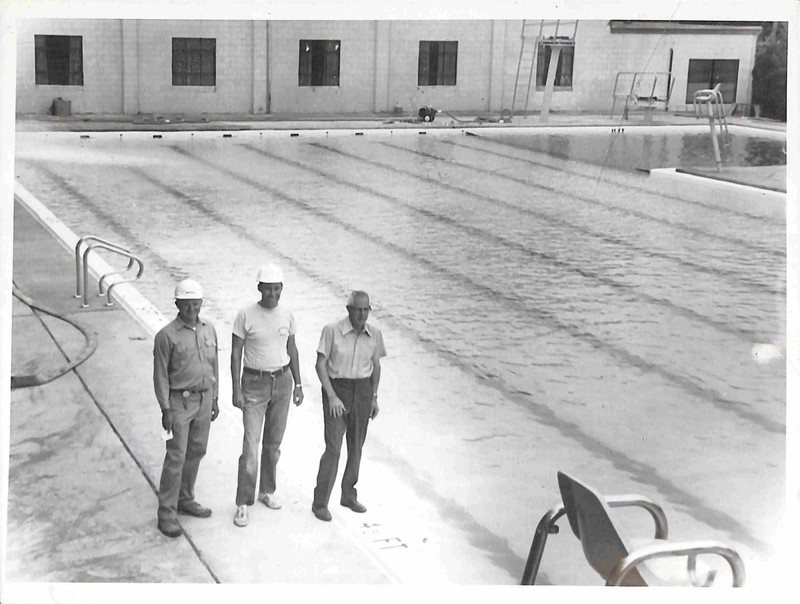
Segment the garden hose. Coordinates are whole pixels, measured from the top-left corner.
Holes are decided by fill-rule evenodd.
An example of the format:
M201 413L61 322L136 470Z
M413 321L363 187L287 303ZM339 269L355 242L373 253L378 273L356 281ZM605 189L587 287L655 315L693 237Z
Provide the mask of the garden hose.
M16 285L12 283L12 295L29 307L68 323L80 331L85 339L85 347L76 358L59 367L53 369L30 374L11 376L11 390L42 385L53 381L74 369L88 359L95 351L97 347L97 335L95 331L79 322L64 316L39 304L19 290Z

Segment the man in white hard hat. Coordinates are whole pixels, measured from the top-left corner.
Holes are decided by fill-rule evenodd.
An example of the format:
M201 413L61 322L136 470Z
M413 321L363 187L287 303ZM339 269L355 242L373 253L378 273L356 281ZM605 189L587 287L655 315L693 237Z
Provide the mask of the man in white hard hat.
M349 295L346 305L348 316L323 328L317 352L316 372L322 385L325 449L320 461L316 485L313 496L312 511L319 520L328 521L332 519L328 505L336 477L343 438L347 441L347 460L341 484L341 505L359 513L365 513L367 508L358 500L355 486L358 480L362 449L366 438L369 421L378 415L378 393L381 371L380 359L387 355L381 331L367 320L371 309L369 294L358 289Z
M218 341L214 326L198 316L203 302L203 293L199 282L186 278L176 285L174 296L179 315L157 333L154 342L154 385L156 397L162 411L162 427L171 437L166 443L166 451L159 488L158 529L168 537L180 537L181 528L177 521L177 513L207 519L212 511L194 500L194 488L200 462L206 453L210 424L218 415Z
M298 406L303 402L303 394L299 368L298 351L295 343L296 325L292 311L279 303L283 288L283 272L275 264L266 264L259 269L257 279L261 300L240 310L235 319L232 331L231 366L233 405L242 410L244 430L243 446L238 465L238 477L234 525L244 528L249 522L248 507L254 504L256 497L256 483L258 478L258 500L274 511L281 507L276 491L276 470L291 400ZM258 445L262 447L259 473Z

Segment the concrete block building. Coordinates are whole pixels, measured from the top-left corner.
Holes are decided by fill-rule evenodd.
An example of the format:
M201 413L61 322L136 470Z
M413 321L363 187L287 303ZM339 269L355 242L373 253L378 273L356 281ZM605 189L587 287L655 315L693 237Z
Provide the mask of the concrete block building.
M426 104L446 111L482 113L540 111L544 102L554 111L610 112L615 103L634 105L656 101L658 108L673 111L691 110L693 91L720 84L725 103L750 104L751 76L760 26L746 23L583 20L566 22L528 20L378 21L28 19L17 23L17 114L49 113L55 98L64 99L75 114L198 114L301 115L391 112L400 107L406 113Z

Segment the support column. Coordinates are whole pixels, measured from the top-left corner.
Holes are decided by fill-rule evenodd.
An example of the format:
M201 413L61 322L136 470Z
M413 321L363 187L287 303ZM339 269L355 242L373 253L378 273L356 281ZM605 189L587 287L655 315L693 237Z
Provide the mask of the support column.
M560 57L561 46L556 44L551 47L551 54L548 69L546 84L542 104L540 119L541 123L546 123L548 120L550 107L559 57Z
M388 111L398 99L389 99L390 75L389 69L390 62L391 20L376 20L374 34L374 69L373 112L379 112Z
M140 109L139 72L139 33L138 20L122 19L121 24L122 68L122 113L126 115L134 115L139 113Z
M493 20L492 25L491 46L490 51L491 55L490 64L489 80L488 84L489 88L487 97L488 103L487 110L491 112L499 112L503 110L504 81L505 81L505 52L506 30L508 22L504 20Z
M251 21L252 53L252 100L251 111L254 115L265 114L269 112L269 81L268 58L268 35L269 21Z

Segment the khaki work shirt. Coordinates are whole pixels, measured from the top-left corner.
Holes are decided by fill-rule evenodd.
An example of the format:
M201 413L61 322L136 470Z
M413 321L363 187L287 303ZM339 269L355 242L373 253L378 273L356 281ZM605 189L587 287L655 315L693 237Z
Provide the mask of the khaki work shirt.
M212 324L199 318L195 328L184 323L178 316L173 321L162 328L156 335L154 341L154 367L153 378L156 397L162 410L170 409L169 398L170 390L187 390L199 392L209 390L213 391L214 398L218 397L218 343L216 331Z

